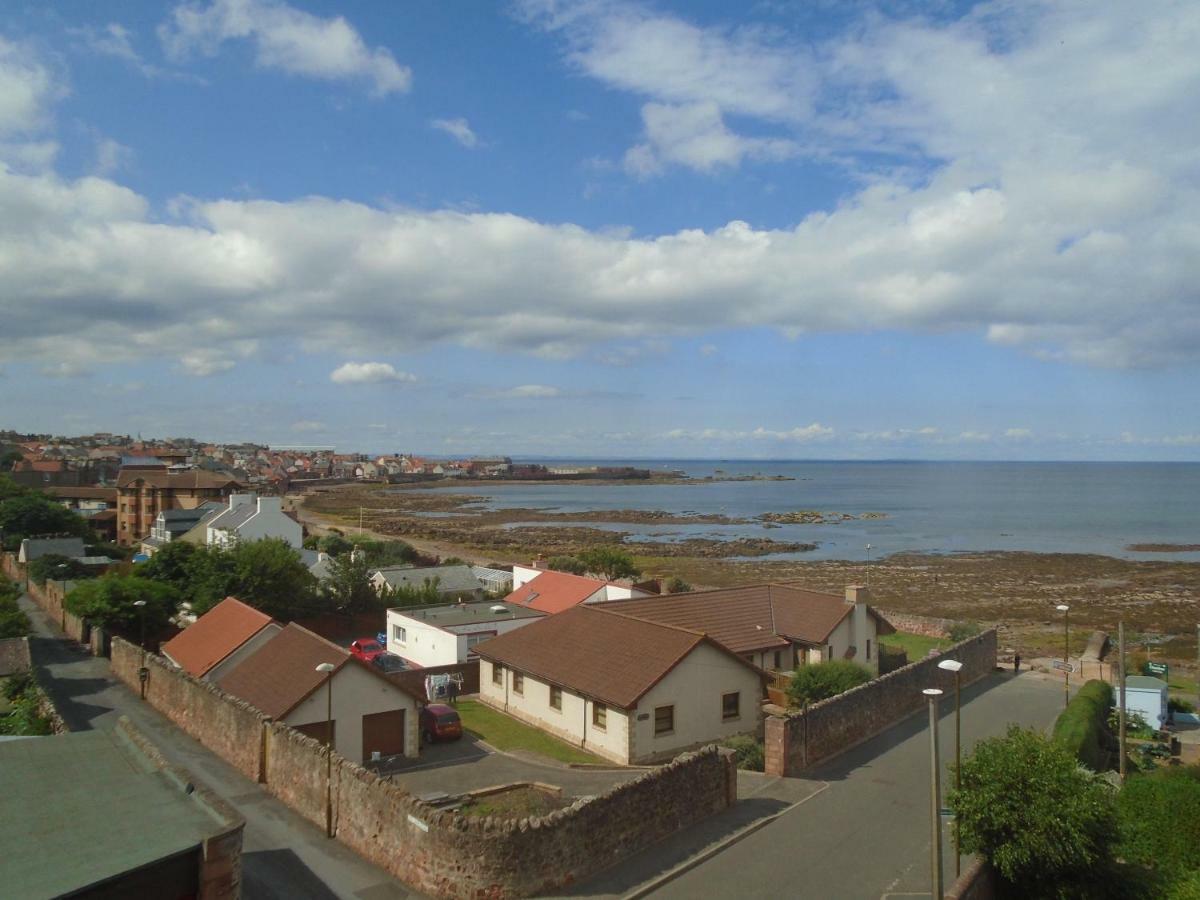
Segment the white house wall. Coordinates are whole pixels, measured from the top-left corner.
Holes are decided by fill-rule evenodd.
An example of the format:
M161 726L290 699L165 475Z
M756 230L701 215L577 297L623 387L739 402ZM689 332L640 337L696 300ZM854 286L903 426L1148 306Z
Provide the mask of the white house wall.
M405 709L405 755L411 757L418 756L418 715L416 701L412 696L362 668L360 664L352 660L332 677L333 718L335 722L335 748L340 755L356 763L363 759L362 733L362 715ZM327 713L327 686L323 685L284 718L285 723L294 726L326 722Z
M292 547L298 549L302 546L302 529L301 525L283 513L278 498L260 498L258 511L236 530L241 541L250 541L268 538L282 539Z
M761 712L762 682L758 675L728 655L707 644L701 644L639 700L633 719L631 761L637 763L663 760L674 756L686 749L717 741L736 734L757 731ZM674 730L668 734L655 736L655 708L674 706ZM722 696L729 693L739 693L739 717L724 721L722 713Z
M480 660L480 699L493 707L508 713L572 744L611 760L624 764L629 763L629 722L625 711L608 706L605 729L601 731L592 724L593 702L565 688L562 692L562 710L551 708L549 685L526 674L522 695L512 691L512 670L503 669L503 685L493 684L493 664L486 660Z
M450 665L458 662L458 636L419 619L389 611L387 615L387 650L424 667ZM395 626L403 627L406 633L404 642L396 639Z

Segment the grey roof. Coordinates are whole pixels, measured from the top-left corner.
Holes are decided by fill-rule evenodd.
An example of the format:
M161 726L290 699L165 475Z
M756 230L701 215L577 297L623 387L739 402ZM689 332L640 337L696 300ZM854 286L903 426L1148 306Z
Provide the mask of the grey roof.
M486 589L487 585L476 575L471 566L463 565L414 568L384 568L376 570L385 580L389 587L420 587L436 578L438 583L438 592L442 594L465 593Z
M190 520L193 522L197 521L205 515L207 511L203 506L190 509L174 508L161 511L159 514L167 523Z
M209 527L217 529L235 529L242 525L257 512L257 504L252 502L240 505L231 510L227 510L223 513L209 522Z
M1158 678L1150 676L1132 675L1126 677L1126 688L1134 688L1147 689L1159 691L1168 689L1168 683Z
M200 845L204 839L225 829L127 740L114 732L92 730L0 744L0 846L4 846L3 872L4 894L15 897L55 897L71 894ZM50 839L50 835L71 835L70 843Z
M20 555L24 561L29 562L49 554L56 554L71 557L81 557L86 553L83 539L78 537L60 537L58 538L27 538L22 541Z
M389 611L442 628L447 628L489 622L519 619L541 618L546 613L512 604L489 601L475 601L471 602L432 606L415 606L394 608Z

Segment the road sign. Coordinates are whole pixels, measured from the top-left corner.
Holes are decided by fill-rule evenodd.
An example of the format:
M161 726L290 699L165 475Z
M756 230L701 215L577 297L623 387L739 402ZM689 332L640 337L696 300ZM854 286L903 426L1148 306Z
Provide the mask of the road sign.
M1154 662L1147 662L1145 665L1145 671L1149 674L1159 676L1166 678L1169 672L1169 668L1166 663Z
M1060 660L1053 660L1051 664L1053 668L1070 673L1075 673L1075 666L1071 663Z

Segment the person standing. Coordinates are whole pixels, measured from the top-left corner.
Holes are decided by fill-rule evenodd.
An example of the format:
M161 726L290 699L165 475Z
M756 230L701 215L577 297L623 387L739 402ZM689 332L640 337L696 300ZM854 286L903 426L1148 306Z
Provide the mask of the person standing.
M1019 652L1014 654L1013 665L1014 663L1014 674L1019 674L1021 659Z

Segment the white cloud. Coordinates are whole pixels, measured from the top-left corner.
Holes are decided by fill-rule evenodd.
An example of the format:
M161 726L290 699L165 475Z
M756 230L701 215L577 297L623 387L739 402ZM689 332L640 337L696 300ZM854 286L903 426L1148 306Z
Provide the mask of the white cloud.
M1004 433L1005 438L1013 440L1027 440L1033 437L1033 431L1027 428L1009 428Z
M198 377L206 377L231 370L235 366L235 362L219 352L207 350L195 350L183 354L180 359L180 368L187 374Z
M326 426L323 422L311 420L301 420L293 423L290 427L293 432L300 433L313 433L326 431Z
M699 349L700 356L710 357L718 353L719 351L717 346L711 343L702 345Z
M430 124L433 128L449 135L464 147L473 148L478 145L478 138L465 118L460 117L452 119L433 119Z
M377 97L410 90L411 70L397 63L389 50L381 47L369 48L355 28L342 17L322 18L300 10L278 0L212 0L211 4L185 3L175 8L167 22L159 27L158 34L169 57L180 62L196 52L214 55L224 41L242 39L253 41L258 65L297 75L326 80L366 80Z
M110 175L129 164L133 158L133 153L130 148L109 137L98 136L96 142L94 171L99 175Z
M672 429L661 436L671 440L682 440L698 442L707 441L727 442L753 440L759 441L768 440L781 442L802 443L832 439L836 433L833 428L815 422L807 426L798 426L788 430L776 430L760 427L750 430L708 428L696 430L690 429Z
M348 362L333 371L330 375L330 380L338 384L358 384L388 382L404 382L409 383L417 381L416 376L410 373L396 370L391 364L379 362L366 362L362 363Z
M49 65L27 46L0 36L0 138L24 137L45 127L48 120L48 105L65 94L66 88L61 78Z
M706 173L720 167L736 167L747 157L770 160L781 160L796 154L797 146L792 140L775 138L771 139L743 137L733 133L726 127L718 107L712 103L681 105L651 103L643 106L642 111L646 142L635 146L626 152L624 162L625 170L642 178L659 174L667 164L680 164Z
M199 78L179 72L169 70L147 62L137 51L134 46L134 33L119 23L109 23L101 28L89 25L66 29L83 47L94 53L122 61L146 78L165 78L179 81L202 82Z

